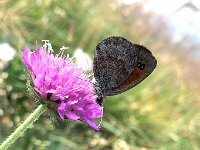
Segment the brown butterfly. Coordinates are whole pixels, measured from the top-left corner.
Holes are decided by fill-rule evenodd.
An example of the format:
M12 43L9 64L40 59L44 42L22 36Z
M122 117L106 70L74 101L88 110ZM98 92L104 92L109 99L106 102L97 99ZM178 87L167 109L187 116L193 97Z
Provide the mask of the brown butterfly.
M97 101L101 106L103 102L103 97L108 96L116 95L126 91L130 89L138 84L151 74L155 68L157 64L157 62L155 58L149 50L143 46L137 44L133 44L124 38L120 37L114 36L107 38L102 41L96 46L96 50L94 56L93 67L94 77L96 81L96 85L95 88L98 96Z

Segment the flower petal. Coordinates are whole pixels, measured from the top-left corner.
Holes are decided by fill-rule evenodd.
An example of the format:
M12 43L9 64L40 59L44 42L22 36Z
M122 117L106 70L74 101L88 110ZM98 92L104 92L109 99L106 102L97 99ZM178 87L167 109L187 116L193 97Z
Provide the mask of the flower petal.
M74 120L78 120L80 117L75 114L74 112L67 110L66 109L65 114L69 119Z
M99 123L98 125L95 121L91 120L93 119L84 118L84 119L91 127L97 131L101 130L100 129Z

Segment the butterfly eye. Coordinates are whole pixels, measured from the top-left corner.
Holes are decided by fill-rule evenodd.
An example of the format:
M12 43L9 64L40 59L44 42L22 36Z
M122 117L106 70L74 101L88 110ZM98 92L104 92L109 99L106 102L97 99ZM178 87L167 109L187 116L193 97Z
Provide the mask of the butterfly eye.
M144 70L145 66L145 64L141 62L139 62L138 61L137 66L140 70Z
M96 101L98 105L99 104L101 107L103 104L103 97L97 97Z

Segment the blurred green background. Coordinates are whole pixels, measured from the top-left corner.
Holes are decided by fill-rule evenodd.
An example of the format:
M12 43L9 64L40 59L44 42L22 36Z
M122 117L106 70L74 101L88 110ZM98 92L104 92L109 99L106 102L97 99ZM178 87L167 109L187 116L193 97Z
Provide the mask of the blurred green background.
M155 14L143 12L140 5L135 4L131 5L124 5L115 0L98 0L94 1L90 0L53 0L19 1L5 0L0 2L0 43L7 42L15 49L16 53L15 57L10 61L0 60L0 141L2 141L36 108L36 104L28 95L26 91L26 84L25 75L23 71L24 66L19 55L19 49L23 50L26 45L35 49L35 40L39 41L46 39L50 40L54 49L58 49L63 45L71 48L67 51L72 56L75 49L80 48L92 57L95 49L96 44L106 37L113 35L119 35L125 37L131 41L137 43L144 45L153 52L158 61L158 65L153 74L138 86L122 94L115 96L106 98L102 128L100 132L93 131L86 123L72 122L61 122L57 124L50 119L44 114L18 140L10 149L17 150L127 150L147 150L151 149L172 150L196 150L200 149L200 87L199 59L191 59L190 54L195 53L197 45L186 37L182 40L175 43L172 39L172 34L168 32L166 23L162 18L152 23L152 18ZM0 56L7 50L6 49L0 50Z

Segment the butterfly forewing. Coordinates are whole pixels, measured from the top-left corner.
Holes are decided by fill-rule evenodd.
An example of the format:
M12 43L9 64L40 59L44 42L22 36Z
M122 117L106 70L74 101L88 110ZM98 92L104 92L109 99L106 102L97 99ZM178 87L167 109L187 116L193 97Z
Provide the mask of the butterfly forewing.
M129 76L132 71L137 60L137 55L136 51L133 47L132 43L129 42L125 39L121 37L110 37L100 42L96 47L96 49L94 57L94 66L93 68L95 80L100 87L104 96L108 95L108 93L107 92L123 83L124 80Z

